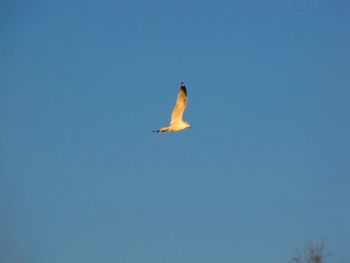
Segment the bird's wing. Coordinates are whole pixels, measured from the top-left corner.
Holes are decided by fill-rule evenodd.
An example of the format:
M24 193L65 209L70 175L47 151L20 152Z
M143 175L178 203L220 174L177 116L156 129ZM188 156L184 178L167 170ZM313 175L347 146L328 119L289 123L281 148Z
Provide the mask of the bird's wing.
M185 85L182 82L181 85L180 90L177 97L177 101L175 106L173 109L171 116L171 123L169 124L172 124L179 121L182 121L182 117L186 107L187 101L187 93Z

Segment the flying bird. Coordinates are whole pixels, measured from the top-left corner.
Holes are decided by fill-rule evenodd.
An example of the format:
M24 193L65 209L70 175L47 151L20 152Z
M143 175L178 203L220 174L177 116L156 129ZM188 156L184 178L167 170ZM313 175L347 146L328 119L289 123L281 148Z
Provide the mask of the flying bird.
M153 132L170 132L179 131L187 128L191 128L191 125L187 122L182 119L186 106L187 102L187 93L186 88L183 82L181 82L181 84L179 92L177 98L176 104L173 109L171 116L171 120L169 126L158 129L160 130L156 130Z

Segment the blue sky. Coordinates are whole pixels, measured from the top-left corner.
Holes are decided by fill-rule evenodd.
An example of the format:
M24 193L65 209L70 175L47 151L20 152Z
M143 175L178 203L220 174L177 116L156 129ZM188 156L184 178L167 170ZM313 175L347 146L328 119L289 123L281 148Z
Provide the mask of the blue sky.
M0 262L124 262L180 263L231 262L285 262L309 241L325 240L327 249L339 260L350 260L350 211L349 207L350 163L350 50L350 3L344 0L272 1L23 1L3 1L0 5L0 117L2 121L0 128L0 232ZM194 128L172 134L153 134L152 130L168 123L181 80L187 85L189 100L185 118Z

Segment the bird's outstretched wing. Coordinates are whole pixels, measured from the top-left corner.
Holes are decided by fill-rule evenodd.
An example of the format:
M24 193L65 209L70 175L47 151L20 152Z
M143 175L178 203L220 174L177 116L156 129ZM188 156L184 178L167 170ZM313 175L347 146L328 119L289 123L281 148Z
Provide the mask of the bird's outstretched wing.
M187 93L185 85L182 82L181 85L180 90L177 97L176 105L173 109L171 116L171 120L170 124L177 123L175 122L182 121L182 117L186 107L187 101Z

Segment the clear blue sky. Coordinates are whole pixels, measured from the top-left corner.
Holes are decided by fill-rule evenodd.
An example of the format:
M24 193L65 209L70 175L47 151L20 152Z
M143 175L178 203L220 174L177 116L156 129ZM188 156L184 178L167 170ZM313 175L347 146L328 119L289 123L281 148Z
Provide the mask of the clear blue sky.
M284 262L309 241L326 240L326 248L339 259L350 260L350 48L350 3L346 0L199 1L34 1L5 0L0 3L0 161L0 262L79 263L111 262L194 263L239 263ZM189 102L184 118L192 124L192 129L172 134L153 134L152 130L168 123L181 80L188 86Z

